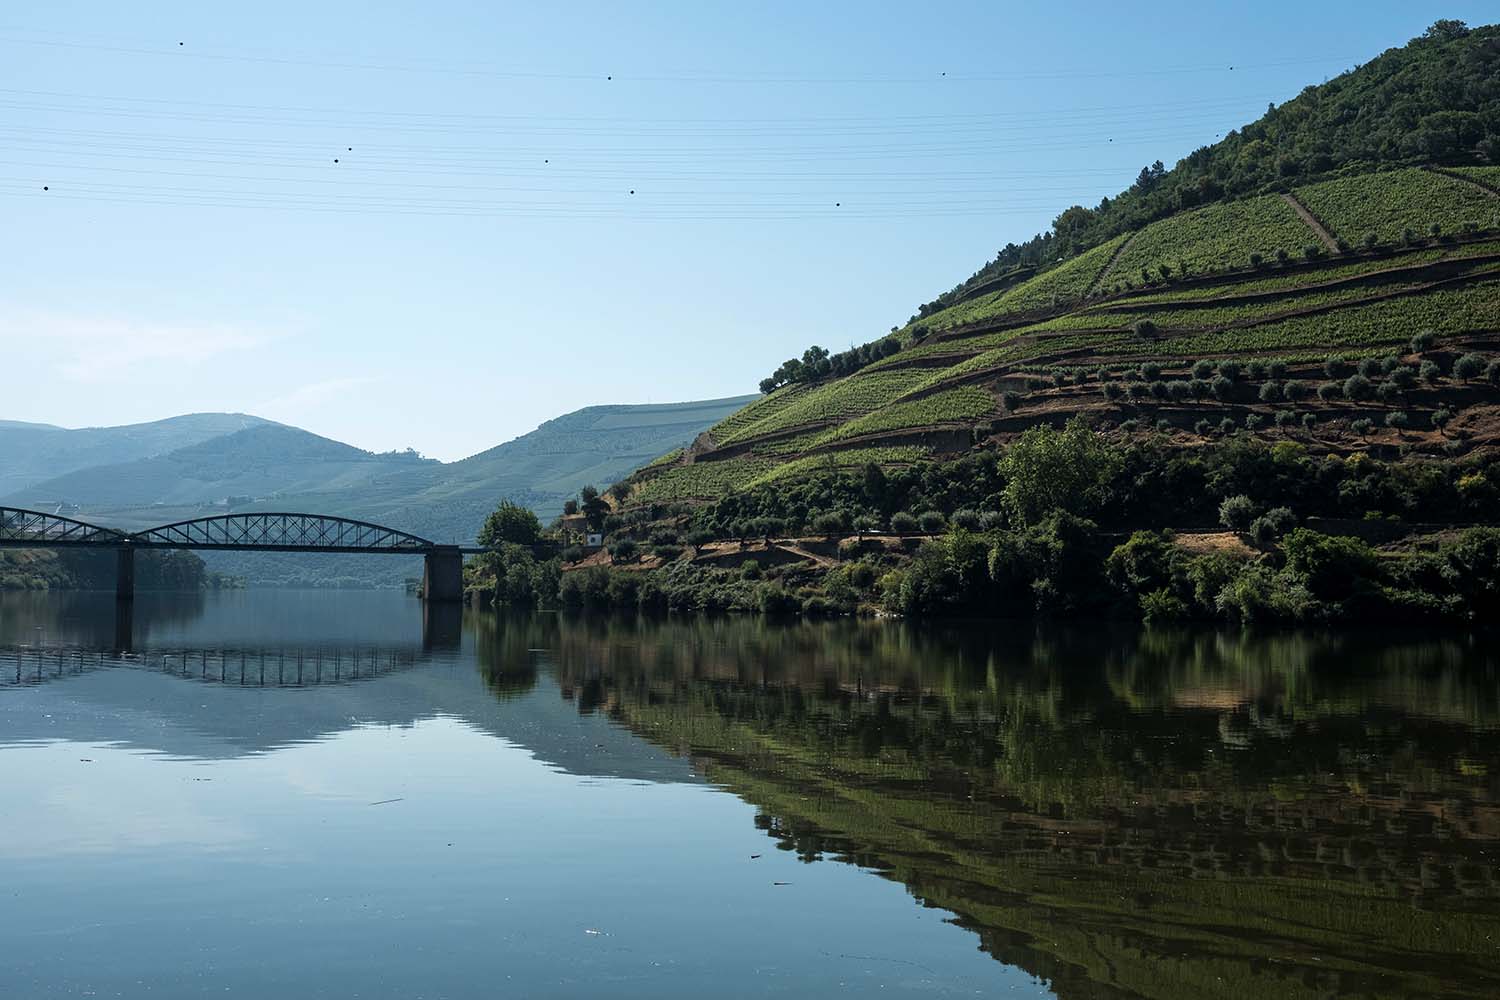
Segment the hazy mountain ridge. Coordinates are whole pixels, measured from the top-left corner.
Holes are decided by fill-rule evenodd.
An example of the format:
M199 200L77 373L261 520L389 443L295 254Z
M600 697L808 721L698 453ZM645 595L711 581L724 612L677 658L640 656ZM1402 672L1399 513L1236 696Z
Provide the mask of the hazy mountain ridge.
M659 455L681 446L755 396L679 403L592 406L548 420L529 433L456 462L443 463L408 453L373 453L293 427L231 414L224 433L194 439L179 447L100 462L38 479L0 498L5 505L49 508L66 503L75 517L130 530L232 510L298 510L371 520L441 542L471 542L485 516L504 498L530 506L545 520L560 513L563 501L586 484L609 485ZM421 571L418 562L388 557L340 556L304 557L279 553L213 553L205 559L216 570L247 576L252 582L390 584ZM151 441L171 436L158 430Z
M0 420L0 498L64 474L95 466L153 457L250 427L272 423L262 418L240 413L199 413L187 414L151 422L111 427L65 428L52 425Z

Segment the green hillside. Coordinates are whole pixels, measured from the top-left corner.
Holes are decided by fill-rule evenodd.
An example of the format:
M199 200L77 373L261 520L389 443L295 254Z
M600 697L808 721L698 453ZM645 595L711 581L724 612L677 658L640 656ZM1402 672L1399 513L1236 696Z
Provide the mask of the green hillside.
M782 365L761 387L770 393L708 430L683 457L638 472L632 497L639 503L721 498L727 491L874 461L888 466L951 457L1005 442L1029 426L1083 416L1097 429L1128 437L1164 434L1166 443L1187 448L1239 431L1298 442L1314 454L1362 450L1458 456L1490 448L1500 429L1500 169L1489 164L1500 157L1500 29L1441 22L1421 38L1299 96L1169 170L1153 164L1130 188L1092 210L1076 206L1060 214L1050 231L930 304L891 336L834 356L816 347Z
M1370 622L1468 626L1493 620L1500 569L1500 67L1500 28L1440 22L1420 38L1292 99L1171 168L1152 163L1118 197L1062 210L1048 233L1002 250L995 260L888 333L837 354L815 345L771 369L758 399L707 429L686 449L642 467L582 517L605 532L606 554L564 548L561 574L521 552L482 557L470 573L471 588L505 602L627 608L1008 617L1106 616L1316 625Z
M184 415L148 423L112 427L69 429L43 424L0 421L0 497L11 495L44 481L81 469L151 457L269 422L246 414L205 413Z

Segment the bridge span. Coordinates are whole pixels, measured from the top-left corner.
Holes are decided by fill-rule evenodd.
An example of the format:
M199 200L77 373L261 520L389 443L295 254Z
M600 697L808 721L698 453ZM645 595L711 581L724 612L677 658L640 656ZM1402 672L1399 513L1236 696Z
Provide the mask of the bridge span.
M123 600L132 599L135 587L134 557L136 550L157 549L418 555L424 558L423 599L436 602L460 602L463 594L462 566L464 554L486 551L480 548L439 544L406 532L363 521L327 515L285 512L252 512L218 515L182 521L128 533L55 514L0 506L0 548L20 548L113 550L117 553L116 596Z

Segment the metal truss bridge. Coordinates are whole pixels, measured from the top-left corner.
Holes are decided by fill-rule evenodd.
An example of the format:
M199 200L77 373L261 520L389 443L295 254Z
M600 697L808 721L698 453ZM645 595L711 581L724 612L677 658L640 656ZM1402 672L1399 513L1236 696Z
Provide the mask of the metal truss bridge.
M116 584L117 595L126 600L134 595L134 551L148 549L167 549L419 555L424 557L424 598L436 601L456 601L462 598L462 565L464 553L484 550L436 543L412 534L368 522L326 515L283 512L254 512L227 514L182 521L134 532L125 532L54 514L18 508L0 507L0 548L79 548L117 551L119 562Z

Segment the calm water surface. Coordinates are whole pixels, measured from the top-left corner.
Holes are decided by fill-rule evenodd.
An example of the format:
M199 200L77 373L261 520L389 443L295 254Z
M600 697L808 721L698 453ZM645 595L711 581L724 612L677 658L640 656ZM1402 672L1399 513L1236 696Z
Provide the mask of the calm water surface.
M796 997L853 996L1134 998L1496 997L1500 985L1500 659L1481 639L1064 631L921 629L874 623L773 625L754 620L648 622L458 613L434 615L398 594L250 592L142 596L126 617L109 597L0 594L0 997Z

